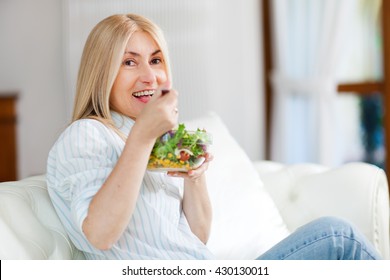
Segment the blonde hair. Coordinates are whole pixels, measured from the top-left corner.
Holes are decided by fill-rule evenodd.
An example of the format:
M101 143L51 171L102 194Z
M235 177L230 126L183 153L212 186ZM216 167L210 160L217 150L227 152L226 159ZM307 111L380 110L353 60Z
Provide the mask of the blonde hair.
M113 15L104 19L95 26L89 35L85 44L81 59L77 82L72 121L74 121L85 118L94 118L115 129L110 111L109 99L112 87L119 71L127 43L131 36L137 31L147 32L154 40L161 50L165 65L168 79L171 80L171 74L168 55L167 45L161 29L155 24L146 18L135 14L127 14L125 15Z

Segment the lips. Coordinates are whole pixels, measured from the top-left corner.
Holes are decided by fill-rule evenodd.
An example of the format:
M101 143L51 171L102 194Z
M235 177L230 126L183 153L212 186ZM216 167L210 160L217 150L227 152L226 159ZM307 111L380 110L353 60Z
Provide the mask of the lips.
M132 96L133 96L143 103L147 103L151 98L155 92L155 90L141 90L143 91L138 91L133 93Z

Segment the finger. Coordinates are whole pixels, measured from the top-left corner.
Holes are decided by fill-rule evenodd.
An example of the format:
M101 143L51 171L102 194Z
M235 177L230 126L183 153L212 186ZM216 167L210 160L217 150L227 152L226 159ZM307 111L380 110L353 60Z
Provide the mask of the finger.
M173 177L189 178L187 177L189 177L187 172L180 172L170 171L166 174Z
M163 95L164 95L170 92L171 88L171 82L172 81L168 80L167 81L157 87L156 91L161 93L160 96Z
M178 103L178 93L176 90L172 89L168 90L164 89L161 89L157 91L157 93L156 98L162 101L172 107L172 109L176 108Z
M201 176L208 168L209 164L208 162L204 162L201 166L196 169L193 169L188 171L188 175L192 178L195 178Z
M207 153L203 156L205 157L205 162L208 162L213 160L214 158L214 157L211 153Z
M157 88L155 91L154 95L152 97L154 100L166 95L169 93L170 93L171 89L170 85L164 84L163 84L158 87Z
M174 171L170 171L166 174L173 177L189 178L193 178L192 179L197 177L201 175L204 171L199 167L199 168L187 171L187 172Z

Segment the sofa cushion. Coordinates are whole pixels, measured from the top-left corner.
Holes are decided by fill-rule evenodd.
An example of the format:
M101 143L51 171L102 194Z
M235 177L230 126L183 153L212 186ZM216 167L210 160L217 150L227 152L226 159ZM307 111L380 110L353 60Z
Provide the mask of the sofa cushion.
M289 234L288 230L275 204L266 190L257 172L248 156L232 136L219 116L211 112L207 116L184 122L187 129L203 128L212 134L213 142L210 149L215 158L210 164L207 175L209 193L213 209L213 220L210 238L206 246L220 259L254 259Z

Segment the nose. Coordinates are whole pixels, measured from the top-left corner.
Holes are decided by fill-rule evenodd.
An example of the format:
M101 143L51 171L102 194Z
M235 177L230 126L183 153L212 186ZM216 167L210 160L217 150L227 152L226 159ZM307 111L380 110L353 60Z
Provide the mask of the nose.
M139 78L142 83L149 84L153 84L155 81L156 83L156 74L154 69L148 64L146 64L141 67L140 75Z

